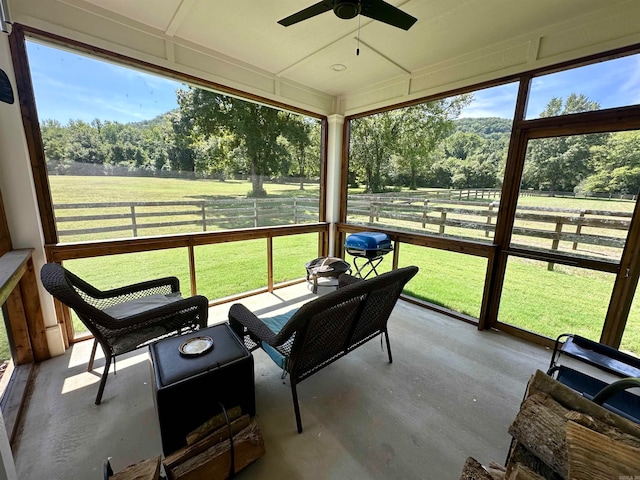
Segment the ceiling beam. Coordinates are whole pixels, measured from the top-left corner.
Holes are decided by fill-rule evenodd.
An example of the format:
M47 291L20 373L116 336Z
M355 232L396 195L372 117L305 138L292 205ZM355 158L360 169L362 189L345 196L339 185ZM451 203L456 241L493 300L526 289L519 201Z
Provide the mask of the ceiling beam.
M173 37L186 18L189 12L197 0L183 0L177 9L169 23L165 29L165 34Z

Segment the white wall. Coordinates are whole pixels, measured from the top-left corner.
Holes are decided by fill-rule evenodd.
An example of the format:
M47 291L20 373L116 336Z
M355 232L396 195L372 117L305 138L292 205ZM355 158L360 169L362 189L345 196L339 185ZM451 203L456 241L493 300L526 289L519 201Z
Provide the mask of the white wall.
M11 163L20 163L20 158L26 161L25 149L20 147L13 137L17 133L12 125L17 114L19 119L19 109L16 102L12 105L0 102L0 192L2 192L4 203L11 205L15 204L15 199L9 198L13 193L8 187L12 180L12 173ZM6 429L2 418L0 415L0 480L18 479ZM10 61L8 41L6 34L0 33L0 67L8 76L14 86L13 70ZM16 222L14 214L9 222L11 228L12 221Z
M14 104L0 103L0 186L12 242L14 249L34 248L33 259L37 273L45 262L44 244L27 147L15 84L15 79L7 34L0 34L0 67L7 75L12 83L15 100ZM64 353L63 337L57 322L51 297L39 283L40 296L50 353L55 356Z

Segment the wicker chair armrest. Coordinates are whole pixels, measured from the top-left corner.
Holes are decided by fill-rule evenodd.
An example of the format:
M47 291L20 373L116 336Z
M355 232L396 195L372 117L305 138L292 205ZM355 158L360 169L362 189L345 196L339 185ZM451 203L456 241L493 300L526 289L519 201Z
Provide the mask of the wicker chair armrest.
M261 320L243 305L241 304L233 304L229 311L229 319L231 323L237 322L246 328L252 336L272 346L278 346L277 335Z
M175 316L181 312L185 312L184 326L193 326L195 318L200 328L206 327L208 319L208 299L200 295L194 296L182 299L136 314L123 318L114 321L115 328L110 328L116 332L119 330L129 330L133 327L147 327L157 325L162 325L167 319Z
M130 294L142 292L149 290L152 291L162 287L169 287L171 292L179 292L179 279L176 277L165 277L146 281L105 291L96 290L95 292L87 292L96 298L102 298L125 297Z
M344 273L339 276L338 281L338 288L340 288L353 284L363 281L359 278L346 273Z

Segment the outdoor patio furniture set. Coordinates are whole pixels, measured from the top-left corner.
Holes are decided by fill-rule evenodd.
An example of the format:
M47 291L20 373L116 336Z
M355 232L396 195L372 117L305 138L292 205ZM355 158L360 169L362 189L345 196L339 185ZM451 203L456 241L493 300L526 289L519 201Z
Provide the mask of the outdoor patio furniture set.
M154 398L161 431L163 451L166 455L183 446L186 434L223 409L239 405L245 414L256 415L252 349L261 348L289 375L298 432L303 432L297 393L297 384L378 335L385 337L389 363L392 359L387 326L387 321L405 285L418 271L418 267L405 267L366 280L343 273L345 269L332 272L338 279L338 288L307 303L300 308L275 317L260 319L241 304L234 304L229 311L229 322L208 327L208 299L200 295L182 298L177 277L168 277L104 291L91 285L58 264L48 263L41 269L41 281L52 296L72 309L94 337L94 343L88 367L92 371L97 345L101 346L105 356L105 363L95 403L100 405L111 363L118 356L144 346L149 346Z

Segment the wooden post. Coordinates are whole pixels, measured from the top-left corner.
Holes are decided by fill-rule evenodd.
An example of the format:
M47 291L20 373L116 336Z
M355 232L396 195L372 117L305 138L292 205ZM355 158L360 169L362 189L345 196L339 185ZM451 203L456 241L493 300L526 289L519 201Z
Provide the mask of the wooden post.
M201 213L202 221L203 231L206 231L206 212L205 203L203 200L201 203Z
M131 215L132 227L133 233L133 237L137 237L137 226L135 210L135 206L133 203L130 207Z
M294 196L293 201L293 223L296 224L297 224L297 200Z
M444 210L442 213L441 211L441 222L439 228L439 232L440 234L444 234L445 232L446 212Z
M254 228L257 228L258 226L258 203L257 198L253 200L254 206Z
M578 236L581 232L582 224L580 223L579 222L576 228L576 233ZM572 246L572 250L577 250L578 242L574 242ZM585 210L581 210L580 214L580 218L583 219L585 216Z
M556 221L556 225L554 238L552 242L551 250L556 250L558 249L563 222L561 217L557 217ZM549 261L548 266L548 271L554 271L554 263Z
M267 239L267 264L268 284L267 288L268 292L272 293L273 291L274 280L273 277L273 239L270 235Z
M374 223L374 214L375 216L374 207L374 201L372 200L370 200L370 208L369 223Z
M486 223L487 225L491 225L492 223L492 218L490 214L488 216L487 214L487 219ZM493 210L494 203L490 203L487 211L492 212ZM485 230L485 237L488 238L489 236L489 230Z
M197 280L195 260L194 247L192 243L188 247L189 270L190 278L190 283L191 295L193 296L197 295Z
M428 207L429 201L430 200L426 199L424 201L424 207L422 219L422 228L426 228L427 221L428 215Z

